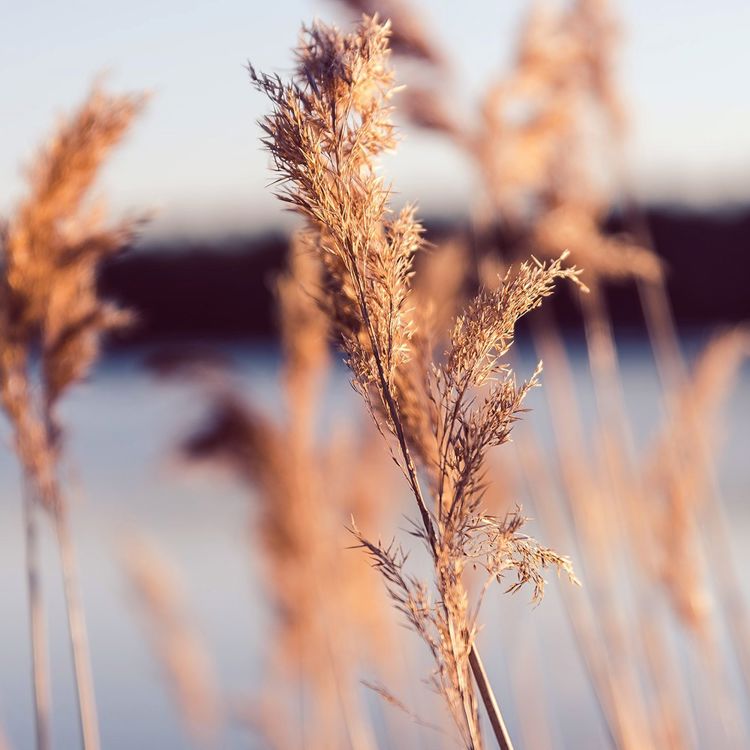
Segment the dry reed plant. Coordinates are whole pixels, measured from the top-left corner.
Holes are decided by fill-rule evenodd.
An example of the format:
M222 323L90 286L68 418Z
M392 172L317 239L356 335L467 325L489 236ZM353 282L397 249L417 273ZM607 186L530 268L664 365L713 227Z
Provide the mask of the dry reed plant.
M423 70L417 85L408 87L402 107L414 125L446 134L475 163L492 210L484 222L500 218L510 233L527 232L522 249L526 253L529 247L554 259L565 246L585 266L590 277L659 279L663 270L654 253L630 237L605 235L600 228L610 204L611 180L606 179L611 142L622 134L626 117L614 80L613 61L620 30L607 0L577 0L565 3L534 2L520 37L512 72L491 85L480 104L477 118L455 108L459 98L430 58L421 58L431 74L425 84ZM377 9L385 18L389 17L389 6L380 3ZM398 15L392 15L394 28L398 29ZM399 52L409 57L408 47Z
M390 508L368 489L377 471L384 489L382 468L368 443L352 437L345 446L335 437L327 442L317 437L320 391L328 365L328 319L315 300L322 283L320 260L313 251L313 236L299 232L292 242L288 271L279 278L276 285L283 354L283 377L286 412L281 425L269 420L242 399L233 388L224 388L215 400L209 419L184 445L189 457L227 461L258 493L257 525L266 569L267 589L277 612L278 631L272 640L268 683L260 707L250 713L250 721L274 747L295 746L288 729L299 724L303 742L319 748L340 746L342 725L350 745L359 749L374 747L374 739L356 698L355 670L375 655L386 636L368 568L342 559L350 543L344 525L354 512L373 523ZM299 690L308 704L304 718L298 715L294 693ZM269 709L276 718L269 722Z
M131 585L136 596L156 655L166 674L168 683L173 692L182 717L193 739L202 747L216 747L222 722L222 704L212 660L189 614L185 594L178 574L153 543L139 537L128 538L124 550L124 563Z
M531 582L536 600L543 594L542 568L552 566L573 576L569 561L535 542L520 531L525 519L517 512L498 519L482 510L486 451L507 441L528 390L536 384L538 371L520 387L503 359L511 347L516 320L541 304L559 277L578 282L578 270L563 267L564 256L548 265L537 262L524 264L494 292L482 291L454 322L445 356L422 371L420 384L410 379L408 388L423 387L430 407L429 431L417 430L404 418L401 404L412 396L398 380L418 345L419 333L409 307L413 257L420 247L422 230L411 206L392 217L389 188L376 173L378 155L395 146L395 132L390 119L394 77L388 62L389 25L365 16L350 35L319 23L305 29L297 52L297 67L291 82L249 70L255 86L268 96L274 109L262 124L280 183L279 197L305 217L327 272L327 287L321 300L353 374L353 386L360 394L407 481L420 514L411 532L424 542L433 562L437 598L433 600L429 585L405 573L406 554L397 546L371 542L352 523L352 531L383 576L395 604L427 645L435 661L434 686L444 698L466 748L482 747L476 695L470 678L473 673L500 747L512 746L475 647L479 601L470 604L461 576L467 564L485 568L488 583L511 571L517 577L510 590Z
M96 88L76 113L64 121L28 170L29 192L9 220L0 239L2 250L0 325L3 352L0 356L0 398L13 430L15 448L24 473L27 544L36 717L37 746L49 747L49 717L43 613L39 579L37 540L37 514L43 508L53 519L59 545L84 748L97 750L99 742L88 648L68 515L58 475L64 437L55 412L60 399L72 385L87 375L96 359L101 335L128 322L129 315L98 298L96 290L97 265L121 249L132 236L133 222L107 226L101 206L86 200L107 156L128 131L144 100L139 96L112 96Z

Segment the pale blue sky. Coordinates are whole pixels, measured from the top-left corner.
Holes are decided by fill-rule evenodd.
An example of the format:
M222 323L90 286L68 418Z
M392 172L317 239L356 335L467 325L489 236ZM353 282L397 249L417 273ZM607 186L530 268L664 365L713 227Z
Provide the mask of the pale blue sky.
M150 89L154 94L148 110L108 170L103 184L115 209L156 209L159 215L150 232L179 231L245 230L278 224L282 213L265 189L269 177L255 121L264 111L264 100L250 88L243 66L247 58L264 70L286 71L300 22L316 17L343 20L338 4L322 0L278 0L271 2L228 0L194 3L177 0L130 0L126 2L79 0L4 0L0 18L0 100L4 105L0 128L0 213L8 210L21 193L20 169L58 114L80 101L98 72L107 71L110 89ZM632 109L631 166L641 196L696 201L740 201L750 197L750 103L747 96L750 67L750 3L744 0L620 0L627 33L620 78ZM507 63L525 2L510 0L412 0L428 14L433 28L455 61L469 104ZM408 133L398 155L386 167L402 194L418 201L425 212L465 210L474 181L469 167L439 139Z

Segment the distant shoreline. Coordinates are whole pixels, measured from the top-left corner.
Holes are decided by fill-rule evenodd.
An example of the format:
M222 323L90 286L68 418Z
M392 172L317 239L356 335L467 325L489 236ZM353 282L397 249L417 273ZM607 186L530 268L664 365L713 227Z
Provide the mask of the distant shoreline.
M275 314L271 288L273 279L284 266L287 240L281 233L192 242L182 239L147 243L107 264L99 281L103 293L136 310L140 322L117 344L142 343L157 340L181 339L270 338L275 337ZM750 296L746 288L750 279L750 208L716 211L657 208L647 209L646 218L657 251L667 264L668 284L678 326L685 327L733 324L750 318ZM631 283L610 288L607 299L615 326L642 327L641 307ZM562 294L554 298L554 314L562 326L577 326L578 314L572 298ZM427 238L435 242L450 234L465 232L467 227L427 219ZM616 216L609 222L612 230L620 229Z

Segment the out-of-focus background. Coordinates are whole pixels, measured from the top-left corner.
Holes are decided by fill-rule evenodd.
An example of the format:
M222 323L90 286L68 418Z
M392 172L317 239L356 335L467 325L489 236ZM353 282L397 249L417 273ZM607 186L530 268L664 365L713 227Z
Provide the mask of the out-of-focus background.
M101 289L138 312L138 325L112 343L91 379L65 405L73 512L104 748L190 747L178 710L143 628L122 565L122 542L134 530L155 540L180 573L197 628L208 647L227 702L243 706L263 690L264 656L275 626L264 595L245 489L228 475L182 465L175 449L206 409L192 384L158 377L144 364L165 348L188 343L222 353L247 397L273 419L281 413L280 360L272 282L284 265L289 233L298 223L275 199L258 121L268 104L249 84L246 62L266 71L289 72L300 24L316 17L348 24L354 16L342 4L295 0L267 3L229 1L195 4L167 0L100 3L73 1L9 3L0 16L0 99L4 104L0 158L0 216L9 215L24 191L23 168L56 119L83 98L98 75L109 89L151 91L147 109L99 182L112 214L154 212L134 246L103 269ZM749 5L742 0L702 3L630 1L616 7L623 33L615 71L626 111L627 133L622 177L648 226L655 251L666 262L669 291L685 357L692 363L716 329L744 322L750 312L750 103L747 99ZM608 736L555 582L543 604L531 611L525 596L489 595L483 635L488 667L511 728L519 735L530 691L524 675L544 665L544 697L553 747L605 747ZM474 111L488 86L510 71L528 2L413 0L412 6L451 65L441 72L459 119ZM0 465L0 720L12 748L33 747L33 732L19 474L7 438ZM403 121L403 141L382 169L398 190L394 202L416 201L432 241L471 229L480 176L474 164L447 138ZM645 450L658 426L659 382L636 289L627 285L607 290L626 404L638 450ZM750 595L748 535L750 373L745 365L728 399L715 480L727 515L731 550L744 595ZM53 724L57 748L76 747L77 727L57 569L51 535L44 561L44 585L50 596ZM592 432L596 405L578 307L565 295L551 306L566 340L586 430ZM342 367L335 367L322 399L327 420L357 421L361 407ZM414 667L410 703L427 706L418 677L429 669L416 638L400 647ZM735 688L741 681L730 637L720 629L717 650L728 665L722 679ZM219 747L256 746L247 722L229 721ZM553 420L540 393L530 400L535 432L549 434ZM379 699L362 689L383 748L390 745ZM531 372L536 352L521 336L518 370ZM690 635L671 635L678 651L689 651ZM700 668L687 658L686 681L699 681ZM623 216L614 209L606 222L619 229ZM739 716L747 722L749 708L740 700Z

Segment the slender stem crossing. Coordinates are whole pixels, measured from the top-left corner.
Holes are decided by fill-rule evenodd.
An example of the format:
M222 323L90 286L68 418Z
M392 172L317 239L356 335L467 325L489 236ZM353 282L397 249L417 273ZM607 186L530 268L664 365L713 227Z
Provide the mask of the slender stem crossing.
M93 680L84 612L81 597L74 547L70 531L66 510L59 506L55 512L55 520L60 556L69 628L70 643L74 667L79 713L80 728L83 750L100 750L99 732L94 693Z
M44 605L41 590L41 577L38 538L37 512L36 503L28 483L24 483L23 509L25 526L26 542L25 556L28 593L29 621L32 658L32 682L34 702L36 750L50 750L50 720L49 673Z

